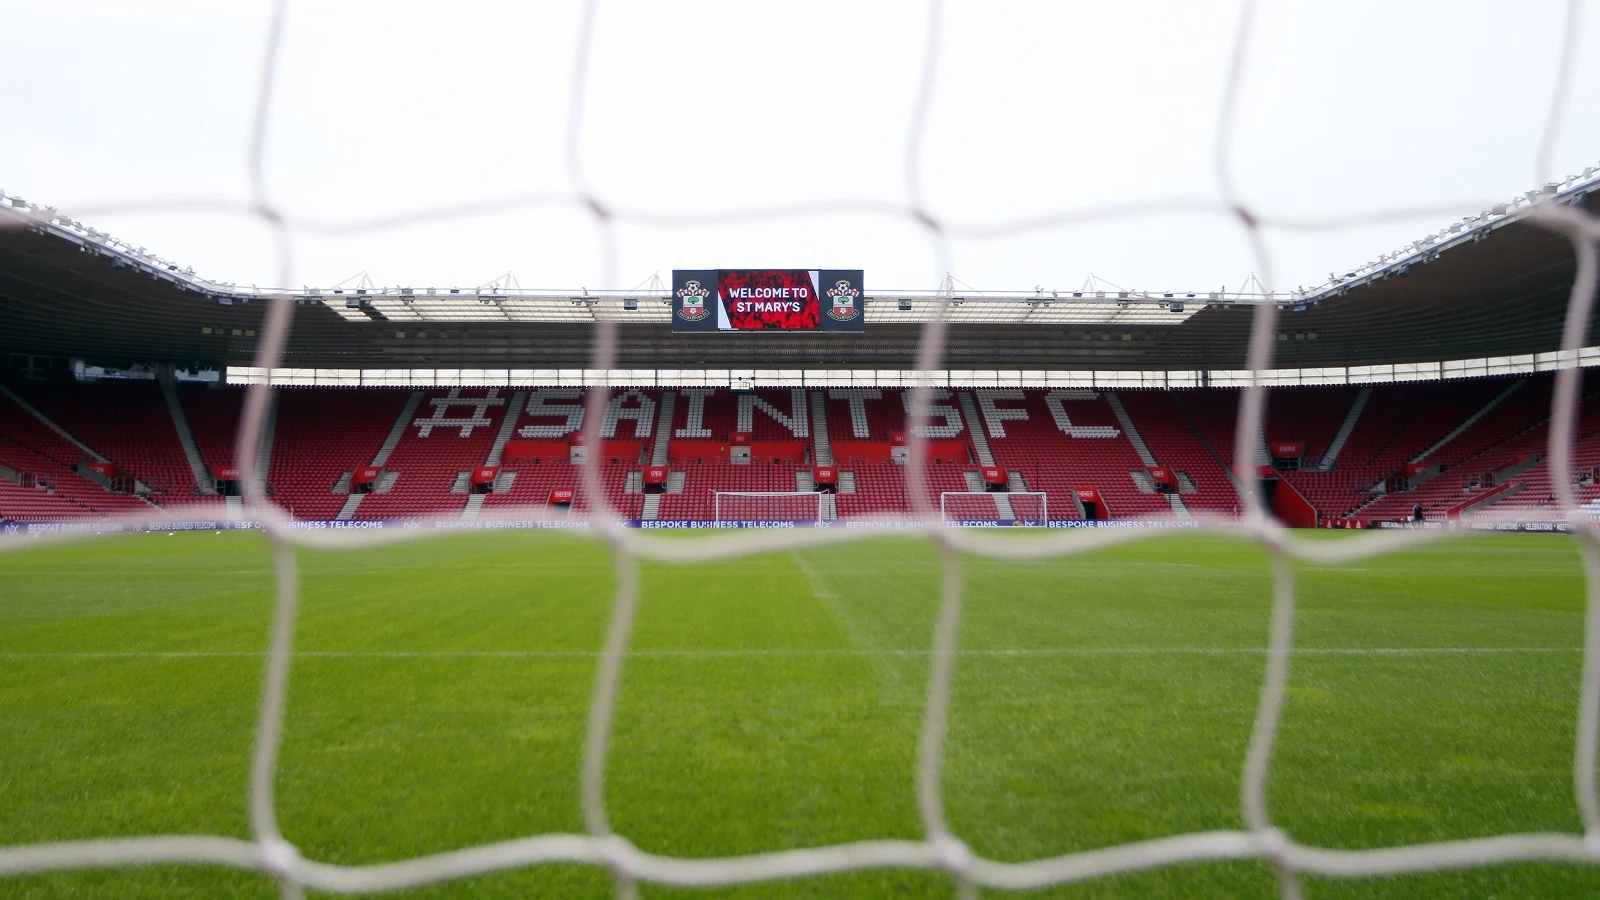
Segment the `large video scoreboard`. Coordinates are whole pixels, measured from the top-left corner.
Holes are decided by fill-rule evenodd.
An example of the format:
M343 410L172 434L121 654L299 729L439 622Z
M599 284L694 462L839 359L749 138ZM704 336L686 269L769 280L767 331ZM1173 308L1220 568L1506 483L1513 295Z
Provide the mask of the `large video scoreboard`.
M685 332L780 330L864 331L863 270L720 269L716 270L673 270L673 330Z

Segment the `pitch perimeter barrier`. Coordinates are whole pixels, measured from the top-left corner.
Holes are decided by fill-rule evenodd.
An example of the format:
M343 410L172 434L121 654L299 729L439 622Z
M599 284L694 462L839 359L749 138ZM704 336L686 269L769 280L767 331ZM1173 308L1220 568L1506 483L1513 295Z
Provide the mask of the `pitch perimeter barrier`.
M650 530L826 528L936 528L940 527L983 528L1006 527L1029 528L1092 528L1195 529L1206 524L1196 520L1169 521L1155 520L1056 520L1043 524L1021 520L940 521L936 520L863 520L820 522L812 520L765 520L716 522L700 520L620 520L625 527ZM261 523L244 520L183 520L148 522L105 521L19 522L0 520L0 535L138 533L261 530ZM587 529L595 525L590 519L483 520L300 520L284 526L293 530L372 530L423 529L449 531L545 529Z
M700 520L621 520L624 527L648 530L781 529L790 528L895 529L963 528L1138 529L1190 530L1208 527L1211 523L1201 520L1053 520L1043 524L1021 520L940 521L936 520L861 520L821 522L807 520L737 521L719 523ZM251 521L192 520L161 522L82 521L62 522L15 522L0 520L0 536L63 534L98 534L261 530L261 524ZM449 531L552 529L589 529L595 524L589 520L508 519L502 520L298 520L285 527L297 530L426 530ZM1520 533L1573 533L1570 523L1547 521L1500 521L1456 522L1430 521L1422 523L1375 522L1363 528Z

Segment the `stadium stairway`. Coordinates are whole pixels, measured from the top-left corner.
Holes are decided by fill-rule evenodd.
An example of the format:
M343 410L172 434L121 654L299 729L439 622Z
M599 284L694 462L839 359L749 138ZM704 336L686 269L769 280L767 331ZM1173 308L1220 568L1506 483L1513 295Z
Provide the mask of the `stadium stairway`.
M1338 457L1354 429L1373 392L1370 387L1361 389L1357 394L1340 426L1314 469L1323 472L1331 471L1337 463Z
M371 461L414 392L403 388L288 387L276 391L277 405L271 454L262 463L269 475L272 502L297 518L316 520L335 519L348 502L352 510L365 494L351 494L354 471ZM384 472L373 489L383 491Z
M528 398L528 391L513 391L510 395L510 407L494 435L494 444L490 444L490 451L483 456L483 466L499 466L506 450L506 445L517 429L517 421L522 415L522 408ZM485 493L468 493L466 506L461 507L461 519L468 520L476 519L489 495ZM466 493L472 491L472 471L461 472L450 489L452 493ZM494 490L501 490L501 483L503 479L515 479L516 472L502 472L494 477ZM515 484L514 480L505 487Z
M655 425L650 461L651 466L668 466L670 444L675 416L677 392L671 389L663 391Z
M1147 467L1103 393L1086 390L1052 391L1008 389L983 389L981 434L997 465L1023 474L1030 491L1044 493L1051 519L1075 518L1078 514L1077 488L1094 487L1100 494L1111 518L1170 515L1170 505L1162 496L1142 492L1135 476Z
M415 416L424 398L424 392L419 390L411 393L401 411L394 421L382 444L369 462L369 466L385 467L393 453L407 433L409 424ZM374 492L387 493L398 478L398 473L380 473L380 484L374 486ZM354 502L348 504L348 514L342 507L341 516L353 519L365 494L356 494Z
M510 401L510 410L502 421L492 446L482 464L486 466L500 466L505 446L513 435L528 392L519 390L512 393Z
M215 494L214 481L207 470L173 381L162 379L160 386L169 415L179 437L181 447L188 463L197 492L204 494Z
M962 391L956 397L962 412L967 432L977 460L984 466L996 466L995 458L986 435L986 431L976 398L971 392ZM1000 492L994 492L993 499L996 515L1000 520L1016 520L1016 513L1008 497ZM987 489L980 472L965 472L967 490L982 494Z
M1460 436L1502 403L1530 380L1525 378L1514 381L1475 412L1436 442L1408 461L1414 463L1421 462Z
M352 519L365 495L360 493L351 493L345 497L343 502L334 516L334 520L345 521Z
M1141 433L1127 411L1117 392L1106 391L1104 396L1121 426L1126 437L1147 469L1159 466L1157 459L1150 451ZM1193 519L1179 493L1171 493L1165 495L1170 510L1174 517L1185 519Z
M670 445L676 413L677 391L669 389L662 393L653 435L650 462L650 466L665 466L669 464ZM640 519L647 521L658 520L660 515L661 494L646 494L640 506ZM669 472L668 477L669 484L676 475L681 493L682 472ZM641 476L636 479L630 475L630 483L635 480L639 483L642 492L642 473L635 473ZM626 483L625 491L629 489Z
M1408 518L1419 503L1431 518L1485 496L1484 508L1524 496L1529 506L1552 499L1548 472L1542 465L1548 438L1549 402L1554 378L1542 376L1516 381L1412 462L1438 464L1439 472L1407 490L1380 496L1361 510L1362 516L1375 519ZM1502 486L1517 477L1521 485L1511 492L1504 491ZM1580 408L1580 436L1584 416L1591 414L1587 400Z
M176 390L201 459L204 477L213 483L215 468L235 466L235 442L245 392L243 388L226 386L216 387L189 386Z
M988 495L992 501L996 517L1003 520L1014 520L1016 515L1008 496L1006 492L991 492L987 490L987 486L981 472L969 470L962 473L967 491L974 494ZM952 517L945 515L947 519Z
M1103 394L1107 403L1111 408L1127 438L1147 468L1158 466L1156 458L1152 455L1134 423L1128 415L1124 406L1115 392L1108 391Z
M281 392L275 391L269 396L255 453L256 467L255 471L258 488L264 492L267 490L276 435L278 414L282 396Z
M983 466L995 466L996 462L984 429L973 393L962 391L956 397L962 411L967 433L977 460Z
M1229 473L1199 430L1193 425L1176 392L1164 390L1136 390L1119 391L1118 399L1154 456L1175 471L1185 508L1191 514L1195 509L1217 514L1231 514L1238 505L1237 493Z
M500 419L515 412L508 409L510 399L498 388L456 388L424 398L385 458L384 465L400 474L387 493L368 493L354 514L353 518L402 518L416 516L459 516L466 504L466 495L451 493L449 489L458 472L472 469L485 458L499 431Z
M423 392L419 390L412 392L388 434L369 464L381 467L385 465L401 439L405 436L408 424L415 414L423 399Z
M83 454L99 462L110 462L107 458L92 449L8 387L0 383L0 392L43 425Z
M527 391L513 391L509 403L509 408L495 434L494 440L481 465L495 467L500 465L505 447L514 433L527 397ZM489 494L472 493L468 497L460 515L461 520L477 520ZM514 479L515 472L498 473L493 486L496 491L501 491L501 481L506 478ZM461 492L470 491L472 472L461 473L466 476L467 485ZM451 492L457 492L454 485Z
M1336 466L1326 472L1314 469L1283 473L1324 517L1349 517L1359 515L1379 496L1373 490L1424 450L1503 390L1507 383L1502 379L1469 379L1448 383L1400 383L1375 387L1339 455Z
M828 425L826 393L821 390L809 391L811 415L812 419L811 423L813 438L813 460L815 465L824 466L835 465L832 451Z

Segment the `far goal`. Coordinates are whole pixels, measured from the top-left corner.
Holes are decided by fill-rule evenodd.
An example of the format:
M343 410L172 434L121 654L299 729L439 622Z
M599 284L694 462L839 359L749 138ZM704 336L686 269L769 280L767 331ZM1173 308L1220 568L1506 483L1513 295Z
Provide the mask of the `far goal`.
M717 524L748 522L820 522L823 517L823 499L825 495L819 492L738 492L714 491L714 517Z
M1019 524L1044 526L1048 524L1047 503L1046 495L1041 492L942 492L940 499L941 520L948 524L1013 522Z

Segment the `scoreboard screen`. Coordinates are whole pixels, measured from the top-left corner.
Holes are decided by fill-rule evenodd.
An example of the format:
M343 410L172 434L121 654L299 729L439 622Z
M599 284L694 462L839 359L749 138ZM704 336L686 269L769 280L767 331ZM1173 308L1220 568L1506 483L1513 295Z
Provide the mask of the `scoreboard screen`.
M864 331L862 270L721 269L717 270L673 270L673 331L694 332L721 331L795 330Z

